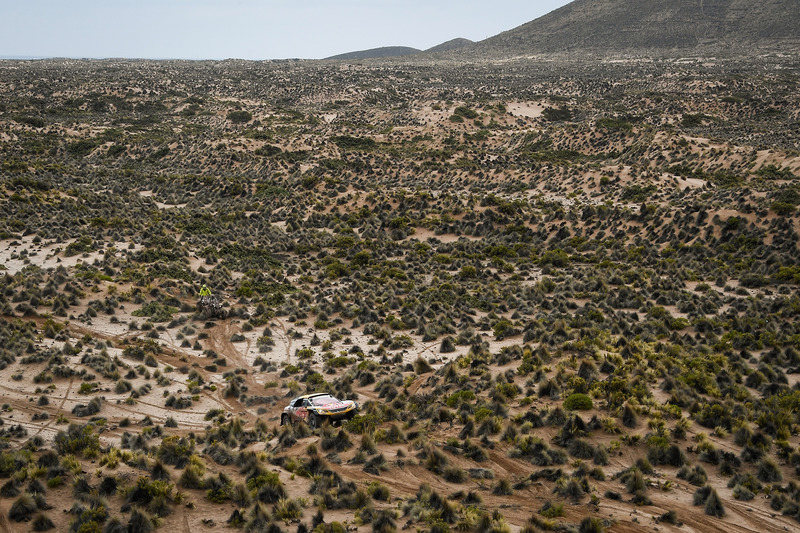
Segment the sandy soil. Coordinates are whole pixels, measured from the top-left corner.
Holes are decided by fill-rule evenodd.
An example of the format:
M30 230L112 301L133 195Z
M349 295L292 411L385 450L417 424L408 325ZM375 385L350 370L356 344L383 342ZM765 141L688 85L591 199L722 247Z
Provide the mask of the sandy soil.
M513 116L531 118L537 118L541 116L544 110L544 105L538 103L512 102L506 105L507 111Z
M103 255L102 250L84 254L78 254L68 257L64 257L62 252L74 239L69 240L59 243L34 243L35 236L30 235L11 240L0 241L0 271L5 271L11 274L16 274L28 266L34 266L44 269L51 269L60 266L70 268L80 263L90 263ZM123 242L119 246L126 246Z

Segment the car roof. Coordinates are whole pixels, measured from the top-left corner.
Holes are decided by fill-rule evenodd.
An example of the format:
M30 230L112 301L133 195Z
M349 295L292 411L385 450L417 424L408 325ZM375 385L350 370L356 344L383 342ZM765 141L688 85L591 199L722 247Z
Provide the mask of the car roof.
M304 399L322 396L333 396L332 394L325 392L321 393L313 393L299 396L294 398L293 401L299 399Z

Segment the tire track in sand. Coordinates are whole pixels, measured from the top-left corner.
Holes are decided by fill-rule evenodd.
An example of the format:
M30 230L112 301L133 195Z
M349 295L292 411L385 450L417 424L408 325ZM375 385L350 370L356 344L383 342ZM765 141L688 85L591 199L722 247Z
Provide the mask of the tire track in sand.
M293 340L288 334L285 326L282 320L276 319L277 324L280 329L282 334L282 338L284 342L286 355L287 364L290 360L291 356L291 351Z
M70 377L67 389L58 407L58 413L63 412L63 408L69 396L74 380L74 376ZM43 425L39 429L34 435L35 436L39 435L53 423L56 417L52 417Z

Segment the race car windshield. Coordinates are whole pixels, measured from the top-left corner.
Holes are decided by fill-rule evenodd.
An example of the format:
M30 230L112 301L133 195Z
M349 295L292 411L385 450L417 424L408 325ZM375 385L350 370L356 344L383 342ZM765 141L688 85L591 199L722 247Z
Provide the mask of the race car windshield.
M312 404L319 406L326 405L332 403L338 403L339 401L338 399L329 395L321 396L312 398Z

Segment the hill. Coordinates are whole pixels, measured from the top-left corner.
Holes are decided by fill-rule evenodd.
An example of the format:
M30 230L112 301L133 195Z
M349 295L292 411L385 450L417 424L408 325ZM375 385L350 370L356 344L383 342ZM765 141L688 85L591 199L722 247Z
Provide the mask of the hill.
M445 52L458 49L474 44L474 42L468 39L462 38L457 38L445 42L438 45L425 50L426 53L434 53Z
M401 46L390 46L388 47L382 47L365 50L350 52L336 55L325 58L335 60L352 60L369 59L406 56L415 54L422 51L416 48Z
M421 53L424 51L412 47L398 46L392 46L390 47L383 47L351 52L340 54L326 58L326 60L351 60L374 59L409 56ZM424 53L436 53L447 52L460 49L475 44L474 42L468 39L460 38L455 38L425 50Z
M792 0L766 0L762 2L751 2L747 0L677 0L669 2L643 2L639 0L578 0L533 21L485 40L467 50L478 57L564 52L631 53L677 51L683 52L692 50L715 53L736 53L771 50L794 50L800 45L800 35L797 30L800 20L797 2Z

